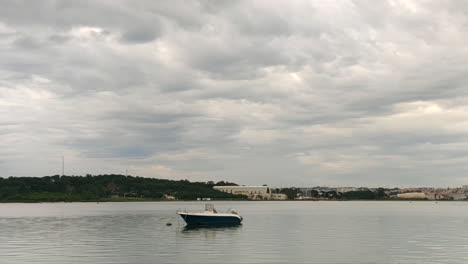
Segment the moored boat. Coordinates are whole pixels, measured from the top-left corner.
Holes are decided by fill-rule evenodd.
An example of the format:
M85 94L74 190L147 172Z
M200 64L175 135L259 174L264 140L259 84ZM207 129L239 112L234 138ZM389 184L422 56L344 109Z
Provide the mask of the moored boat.
M177 212L185 221L189 225L240 225L243 219L242 217L238 215L236 211L230 208L227 213L220 213L214 208L213 204L205 204L205 212L189 212L181 211Z

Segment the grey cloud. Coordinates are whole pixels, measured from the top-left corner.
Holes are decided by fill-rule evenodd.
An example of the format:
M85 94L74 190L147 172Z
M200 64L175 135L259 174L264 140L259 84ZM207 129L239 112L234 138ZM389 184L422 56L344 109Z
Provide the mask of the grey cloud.
M133 29L135 30L130 30L124 33L122 37L123 40L127 42L134 43L143 43L152 41L158 36L155 32L143 30L144 29Z
M26 49L34 49L38 48L42 46L39 42L32 38L30 37L24 36L16 39L13 43L13 44L18 46L19 48Z
M159 22L157 21L153 21L148 23L148 25L137 27L132 28L128 30L122 34L122 39L124 42L133 43L143 43L150 42L154 40L158 37L159 33Z
M65 35L55 34L56 35L52 35L49 37L49 41L58 44L63 44L71 39L70 37Z
M152 177L229 180L245 184L296 185L465 185L467 128L466 121L468 95L466 89L466 25L465 6L458 1L424 3L413 1L343 1L339 2L309 1L282 2L269 1L1 1L0 18L0 134L0 171L3 175L39 175L56 173L55 161L63 154L72 165L70 174L120 172L129 167L136 174Z

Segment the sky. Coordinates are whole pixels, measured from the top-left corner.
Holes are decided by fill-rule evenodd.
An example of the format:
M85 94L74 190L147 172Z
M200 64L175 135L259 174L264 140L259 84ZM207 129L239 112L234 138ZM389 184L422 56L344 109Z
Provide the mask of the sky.
M375 1L371 0L313 1L173 1L8 1L0 0L0 177L62 174L62 156L65 160L65 174L73 175L117 173L171 179L187 179L192 181L225 180L247 185L296 186L459 186L468 183L468 12L466 1Z

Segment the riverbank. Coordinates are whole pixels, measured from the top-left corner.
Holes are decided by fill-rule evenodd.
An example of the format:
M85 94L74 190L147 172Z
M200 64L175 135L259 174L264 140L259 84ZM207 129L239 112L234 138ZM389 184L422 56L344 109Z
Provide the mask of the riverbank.
M118 202L199 202L212 203L229 201L250 202L266 202L264 203L273 202L351 202L355 201L370 202L396 202L441 202L467 202L468 200L439 200L417 199L349 199L333 199L327 200L323 199L319 200L256 200L234 199L223 199L201 200L170 200L150 198L126 197L121 197L117 198L108 198L85 200L53 200L55 201L48 200L0 200L0 203L95 203Z

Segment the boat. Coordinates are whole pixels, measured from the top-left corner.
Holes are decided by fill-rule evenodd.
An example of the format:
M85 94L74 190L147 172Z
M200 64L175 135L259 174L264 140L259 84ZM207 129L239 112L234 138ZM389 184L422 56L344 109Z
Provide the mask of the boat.
M208 226L215 225L240 225L243 219L234 209L230 209L225 213L220 213L215 209L213 204L205 204L205 212L194 212L178 211L177 213L183 218L187 225L191 226L208 225Z

